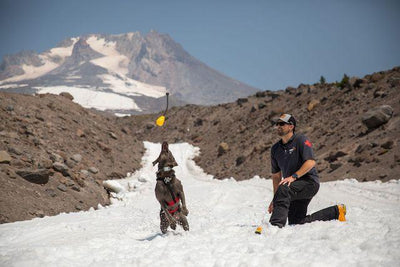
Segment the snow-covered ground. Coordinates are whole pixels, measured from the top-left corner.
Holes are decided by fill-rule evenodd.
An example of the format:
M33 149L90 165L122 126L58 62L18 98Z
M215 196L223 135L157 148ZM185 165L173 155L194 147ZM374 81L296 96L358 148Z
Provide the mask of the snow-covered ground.
M254 235L255 229L265 215L266 208L272 197L272 187L271 180L256 178L238 183L232 179L214 180L197 166L192 159L200 151L188 144L174 144L169 147L179 163L176 172L185 189L189 214L190 231L185 233L181 227L162 236L159 227L159 205L154 197L155 169L150 163L158 156L161 145L145 142L147 151L143 158L143 168L126 179L108 183L118 191L112 205L106 208L0 225L0 266L400 266L400 182L393 180L387 183L375 182L360 183L355 180L322 183L320 191L309 206L309 213L337 203L346 203L348 208L347 222L332 221L293 226L283 228L267 227L262 235Z
M104 92L90 89L92 88L73 86L55 86L51 87L47 86L48 87L33 87L38 90L37 93L42 94L48 93L55 94L59 94L63 92L68 92L74 97L73 101L79 104L83 107L88 108L94 108L103 111L109 109L129 110L133 110L142 111L137 105L134 100L128 97L117 94L110 92Z

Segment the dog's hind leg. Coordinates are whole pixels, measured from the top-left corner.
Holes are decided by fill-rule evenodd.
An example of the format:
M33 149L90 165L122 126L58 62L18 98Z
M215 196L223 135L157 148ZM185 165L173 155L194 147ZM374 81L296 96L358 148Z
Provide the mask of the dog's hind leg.
M179 223L183 228L185 231L189 231L189 226L186 216L185 216L182 214L180 214Z
M163 234L165 234L167 231L169 224L169 222L164 211L162 210L160 210L160 229Z

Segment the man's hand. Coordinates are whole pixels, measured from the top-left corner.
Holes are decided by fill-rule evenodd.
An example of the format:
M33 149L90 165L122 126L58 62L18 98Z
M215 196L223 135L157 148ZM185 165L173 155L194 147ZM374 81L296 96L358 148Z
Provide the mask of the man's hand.
M270 213L270 215L273 211L273 203L272 200L268 208L268 213Z
M279 184L279 185L283 185L288 184L289 187L290 185L290 184L296 180L296 179L291 176L289 177L287 177L282 180Z

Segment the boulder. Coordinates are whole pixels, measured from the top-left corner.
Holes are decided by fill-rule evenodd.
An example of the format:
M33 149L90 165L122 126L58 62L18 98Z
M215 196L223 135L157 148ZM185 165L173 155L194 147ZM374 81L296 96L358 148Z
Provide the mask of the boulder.
M238 99L237 99L236 103L241 106L243 104L249 101L248 100L247 98L240 98Z
M87 170L90 172L94 174L98 173L100 171L95 167L91 167Z
M72 95L70 93L66 92L62 92L61 91L60 96L62 96L72 101L74 99Z
M314 99L310 101L307 107L307 109L309 112L313 110L320 102L319 100Z
M23 170L17 170L16 173L23 178L28 181L32 183L39 184L45 184L49 181L49 177L52 173L50 170L46 169L41 169L35 170L25 169Z
M78 163L82 160L82 156L79 154L74 154L71 158L74 162Z
M227 143L223 142L219 144L218 149L218 156L220 156L226 153L229 149L229 145Z
M383 105L378 107L377 107L370 110L365 113L362 118L362 123L367 126L368 129L374 129L388 122L391 118L393 114L393 109L391 106L387 105Z
M11 161L11 157L6 151L2 150L1 152L0 150L0 163L4 163L9 164Z
M56 171L61 173L65 176L70 176L70 175L68 171L68 167L64 164L59 162L55 162L54 164L53 162L53 169Z
M236 166L238 166L242 164L246 159L246 157L242 155L238 157L237 156L236 162Z

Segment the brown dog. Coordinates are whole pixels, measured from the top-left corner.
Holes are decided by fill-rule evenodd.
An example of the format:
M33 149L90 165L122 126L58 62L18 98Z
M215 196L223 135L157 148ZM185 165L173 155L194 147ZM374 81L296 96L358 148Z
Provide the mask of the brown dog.
M181 225L185 231L189 231L189 226L186 217L189 213L186 207L185 195L181 181L175 177L175 173L172 168L177 165L177 164L171 152L169 151L167 142L163 142L162 146L162 150L158 158L153 162L153 166L158 163L157 182L155 189L155 195L161 206L160 215L160 228L162 233L166 233L169 226L174 230L176 229L176 225L177 223Z

